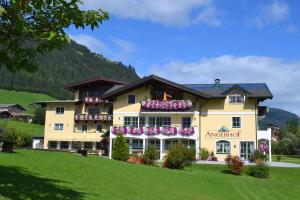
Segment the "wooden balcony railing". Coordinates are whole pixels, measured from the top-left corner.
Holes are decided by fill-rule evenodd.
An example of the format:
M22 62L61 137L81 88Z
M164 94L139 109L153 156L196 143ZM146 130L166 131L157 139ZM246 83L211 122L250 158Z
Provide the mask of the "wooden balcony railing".
M113 120L113 116L112 115L104 114L93 115L85 114L79 114L75 115L75 121L111 121Z

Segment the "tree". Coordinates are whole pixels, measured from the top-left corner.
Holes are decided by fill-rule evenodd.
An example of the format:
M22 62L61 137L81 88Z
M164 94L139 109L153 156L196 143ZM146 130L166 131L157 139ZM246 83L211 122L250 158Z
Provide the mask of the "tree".
M34 123L44 125L45 121L45 108L44 108L41 106L36 106L34 112L33 124Z
M125 139L121 133L119 133L114 142L113 147L112 158L116 160L127 161L129 157L129 148L127 143Z
M70 39L64 30L73 24L77 28L91 27L92 30L100 25L103 21L109 18L108 13L102 10L89 10L85 11L80 9L81 0L0 0L0 67L6 67L9 71L14 72L22 70L33 72L37 70L37 65L35 59L36 55L40 53L44 53L49 50L62 47L63 43L70 42Z

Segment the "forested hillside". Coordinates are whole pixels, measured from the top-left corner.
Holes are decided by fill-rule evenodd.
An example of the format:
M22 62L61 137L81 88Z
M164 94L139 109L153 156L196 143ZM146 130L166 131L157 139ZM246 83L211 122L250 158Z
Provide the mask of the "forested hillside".
M284 128L285 125L287 121L298 120L300 123L300 120L298 116L296 114L289 112L288 111L276 108L270 108L270 109L266 117L258 122L261 129L266 129L269 124L275 125L281 127L279 128Z
M115 79L127 82L131 82L139 79L134 68L130 66L126 66L120 62L113 62L100 55L90 52L90 50L84 46L72 42L61 49L46 53L38 57L37 60L39 64L39 68L37 72L33 74L27 73L22 71L15 74L10 73L5 68L0 68L0 88L11 90L17 90L31 92L48 94L50 96L60 99L72 98L72 94L62 87L67 83L76 82L82 80L94 78L99 76L109 78Z

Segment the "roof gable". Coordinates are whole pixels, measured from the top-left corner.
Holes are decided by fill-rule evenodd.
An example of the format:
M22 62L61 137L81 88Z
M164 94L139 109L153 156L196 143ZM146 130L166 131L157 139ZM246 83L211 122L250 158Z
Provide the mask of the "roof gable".
M173 87L177 89L181 90L187 93L206 99L210 98L210 95L204 93L185 86L168 80L154 75L150 75L150 76L145 77L133 83L126 85L111 92L107 93L102 96L102 98L107 98L120 95L133 90L139 88L152 81L156 81Z
M227 95L235 91L239 92L246 96L251 95L251 93L245 89L236 84L234 85L222 93L223 95Z

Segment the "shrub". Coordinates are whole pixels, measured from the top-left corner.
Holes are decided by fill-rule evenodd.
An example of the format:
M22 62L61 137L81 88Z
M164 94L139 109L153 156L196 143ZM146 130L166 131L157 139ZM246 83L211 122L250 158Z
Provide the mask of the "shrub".
M276 158L277 161L280 162L282 157L281 155L277 155Z
M16 132L14 128L7 128L9 129L4 129L4 130L1 137L3 141L8 142L15 143L16 139Z
M235 175L240 175L242 173L243 169L243 163L238 156L234 156L228 155L226 159L225 160L228 166L231 173Z
M200 151L200 159L203 160L207 160L209 156L209 151L205 148L201 148Z
M113 145L112 158L116 160L127 161L129 157L129 148L125 138L124 138L122 134L119 133L116 138Z
M259 150L255 150L252 155L251 155L249 159L251 163L252 162L259 162L266 161L267 157L266 159L266 155L265 155L261 152Z
M249 169L248 174L255 177L262 178L268 178L269 176L269 166L264 163L266 162L259 162L254 166L250 166Z
M181 144L174 144L176 145L172 145L166 157L166 159L163 165L165 167L173 169L182 169L186 167L191 165L192 161L196 160L195 159L195 150L191 148L192 149L190 149L186 147Z
M208 160L211 161L217 161L217 156L216 158L213 151L212 151L209 156Z
M142 159L143 164L150 165L154 165L156 160L159 159L159 153L156 149L154 145L148 145L143 156L143 161Z
M16 139L15 143L17 147L30 147L32 143L32 139L31 136L27 135L23 133L19 133L16 135Z

